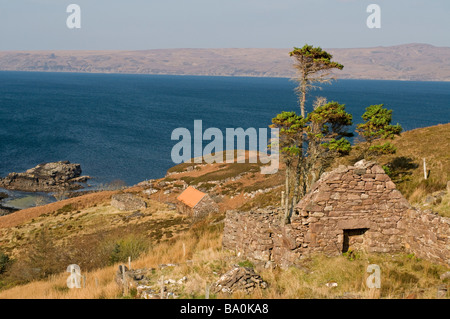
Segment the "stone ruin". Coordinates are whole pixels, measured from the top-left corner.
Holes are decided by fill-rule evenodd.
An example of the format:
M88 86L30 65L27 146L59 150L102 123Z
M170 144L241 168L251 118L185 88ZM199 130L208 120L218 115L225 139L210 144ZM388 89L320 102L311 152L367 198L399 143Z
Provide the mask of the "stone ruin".
M121 193L117 194L114 194L111 198L111 206L116 208L122 211L131 211L136 210L145 209L147 206L146 202L141 198L137 196L130 193Z
M275 265L286 267L294 264L301 259L317 253L322 253L328 256L335 256L352 250L363 250L369 253L390 253L404 251L412 252L419 257L450 266L450 218L445 218L432 213L427 213L414 209L396 188L393 182L380 166L373 162L360 161L353 166L341 166L331 172L323 174L311 190L295 207L290 224L282 225L281 220L282 212L278 209L269 210L265 209L248 212L229 211L226 216L223 240L223 247L237 252L255 261L263 262L266 266Z
M213 284L211 288L213 293L218 293L220 292L230 294L236 291L242 291L248 294L252 292L254 289L259 288L264 289L268 287L268 284L255 272L253 268L249 267L244 267L236 266L226 273L221 276L217 282Z

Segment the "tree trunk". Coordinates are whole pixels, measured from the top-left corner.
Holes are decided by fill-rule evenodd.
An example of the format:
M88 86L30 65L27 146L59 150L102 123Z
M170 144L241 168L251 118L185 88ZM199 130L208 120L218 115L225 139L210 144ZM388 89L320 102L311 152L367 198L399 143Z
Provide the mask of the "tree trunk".
M285 210L283 219L283 223L284 225L289 223L290 203L289 197L290 189L290 185L289 187L290 181L289 182L290 176L290 163L288 163L286 164L285 185L285 190L286 194L285 197Z
M300 106L301 111L301 115L304 119L306 116L305 112L306 94L306 83L303 83L302 81L301 97Z
M302 170L302 156L300 155L299 154L296 168L295 179L293 201L293 206L295 206L298 202L301 197L300 190L300 178Z

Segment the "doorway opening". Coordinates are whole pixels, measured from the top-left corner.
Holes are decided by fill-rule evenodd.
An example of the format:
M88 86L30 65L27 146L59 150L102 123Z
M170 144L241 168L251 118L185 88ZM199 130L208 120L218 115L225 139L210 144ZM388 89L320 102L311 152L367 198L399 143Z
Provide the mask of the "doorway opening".
M368 228L362 228L360 229L345 229L343 230L344 234L343 243L342 253L348 253L346 252L351 251L360 250L358 251L364 250L365 234L367 232Z

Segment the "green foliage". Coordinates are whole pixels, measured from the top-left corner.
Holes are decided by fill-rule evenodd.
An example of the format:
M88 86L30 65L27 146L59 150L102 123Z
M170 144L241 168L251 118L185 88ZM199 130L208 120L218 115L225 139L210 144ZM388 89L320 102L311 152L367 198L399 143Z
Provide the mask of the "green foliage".
M345 105L334 101L332 101L318 107L312 112L308 116L308 121L315 123L321 124L328 131L341 132L343 127L352 125L352 115L345 111ZM344 133L348 136L350 133Z
M306 44L301 48L294 47L294 50L289 53L291 57L294 57L298 59L305 60L305 62L311 65L321 66L321 69L327 69L336 68L342 70L344 66L336 62L332 62L331 60L333 56L324 50L320 47L314 47L310 45Z
M353 261L361 259L361 253L359 251L349 250L347 252L343 253L343 256L347 258L348 260Z
M254 268L254 264L248 260L246 260L244 261L240 262L239 261L238 266L248 268Z
M303 131L305 127L306 120L302 116L298 116L295 112L288 112L284 111L272 119L272 123L271 128L279 128L279 150L287 156L297 156L301 153L303 137Z
M74 209L75 211L75 209L72 204L69 204L65 205L61 208L57 210L57 214L72 212Z
M396 151L396 149L391 143L387 142L386 143L378 145L373 145L369 147L369 151L372 153L379 154L394 154Z
M402 131L402 127L398 124L394 125L391 125L392 119L392 110L389 110L383 107L385 105L382 104L378 105L372 105L366 108L366 112L361 116L365 122L357 125L357 131L366 141L371 142L378 139L393 139L395 135L399 135Z
M67 257L66 253L62 247L54 245L51 239L51 235L44 227L36 236L28 253L27 267L32 270L35 278L42 279L46 278L50 275L62 272L68 264L66 261Z
M301 48L294 47L294 50L290 52L290 56L294 58L296 62L294 66L297 70L298 76L296 80L299 84L295 91L296 91L299 96L301 115L306 118L305 104L307 92L316 87L314 87L313 83L325 83L331 80L329 70L336 69L342 70L344 65L331 61L332 55L318 47L314 47L307 44Z
M344 137L350 137L354 135L348 131L348 127L352 124L352 115L345 111L345 105L333 101L318 107L307 116L308 125L307 132L308 140L313 143L319 144L325 149L339 153L339 155L343 155L348 154L351 150L351 143Z
M382 167L385 172L388 176L392 178L392 175L393 173L390 167L385 165L382 166Z
M12 261L8 255L2 252L0 252L0 275L4 273L12 262Z
M133 260L137 259L142 253L146 252L149 248L149 243L143 238L131 235L118 241L114 243L109 259L111 265L120 262L127 262L129 256Z
M383 107L385 105L381 104L379 105L372 105L366 108L366 112L361 116L365 123L358 124L356 130L359 134L368 144L368 153L376 155L385 154L392 154L396 152L395 148L391 143L387 142L381 145L372 145L372 143L380 140L393 139L402 132L402 128L398 123L395 125L391 125L392 119L392 110L389 110Z
M335 151L336 152L340 154L338 155L348 155L350 152L352 148L351 143L347 140L348 139L342 138L338 140L332 139L328 142L323 143L322 146L327 149L331 151Z

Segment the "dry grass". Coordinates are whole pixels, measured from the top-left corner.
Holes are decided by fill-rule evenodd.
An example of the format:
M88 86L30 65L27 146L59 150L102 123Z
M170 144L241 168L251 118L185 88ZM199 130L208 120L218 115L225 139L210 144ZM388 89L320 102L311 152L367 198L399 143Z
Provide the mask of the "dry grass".
M85 288L79 289L69 289L66 283L69 273L64 273L54 276L44 281L38 281L27 284L23 286L19 286L0 292L0 299L113 299L121 296L121 292L114 280L115 270L114 266L87 273L83 273L86 277L86 284Z
M206 260L221 259L226 253L221 250L222 232L222 226L218 224L210 226L205 222L194 226L190 231L171 240L166 241L152 247L147 254L132 263L132 269L145 268L156 268L161 264L174 263L182 265L174 269L172 275L176 275L188 269L197 269L198 265ZM114 281L114 277L119 264L88 272L82 272L86 277L86 288L78 289L68 289L66 285L68 274L64 273L52 276L44 281L37 281L5 290L0 292L0 299L105 299L122 298L122 292ZM188 291L198 289L205 282L201 271L190 279ZM187 267L186 260L192 260L191 266ZM155 276L155 281L160 277L158 272Z
M266 290L258 289L248 295L241 292L236 292L230 296L226 294L211 295L211 298L297 299L306 298L356 298L360 299L389 298L399 299L408 298L436 298L437 286L450 283L439 279L440 275L449 269L417 258L412 255L399 254L393 255L389 254L369 255L361 254L353 259L344 256L332 257L318 256L304 261L301 267L292 267L288 269L257 269L269 286ZM204 222L196 225L187 232L173 239L154 246L148 253L132 263L132 268L155 268L150 278L155 285L162 276L177 280L187 275L188 279L182 286L173 288L180 298L204 298L205 286L215 281L235 264L246 260L237 257L221 248L222 234L222 224ZM78 289L66 289L66 281L68 274L64 273L53 277L45 281L39 281L5 290L0 292L0 299L9 298L93 299L106 298L124 298L113 280L118 264L98 270L83 273L87 277L86 288ZM366 271L369 264L378 264L381 269L381 289L370 289L366 287L366 280L369 275ZM159 269L157 265L170 263L178 266ZM337 282L337 287L327 287L326 283Z
M149 208L142 210L143 216L136 219L126 219L131 212L121 212L110 207L108 202L114 191L90 194L43 206L20 211L0 218L0 244L2 249L9 248L16 250L26 247L35 232L44 227L51 229L53 242L60 243L69 240L81 243L84 239L97 246L101 243L98 239L100 234L123 236L130 234L142 235L152 243L148 252L132 262L132 268L156 268L150 278L155 284L161 277L177 279L187 275L188 281L175 291L182 298L203 298L205 285L212 283L236 263L246 261L222 249L222 223L218 222L224 215L215 216L210 220L192 226L162 202L173 200L177 196L176 192L160 198L162 190L147 200ZM301 268L277 269L273 270L259 269L260 274L270 284L268 289L254 291L250 296L237 292L231 296L221 294L210 297L218 298L404 298L413 296L419 298L436 298L437 285L449 283L439 279L439 275L450 269L405 255L361 255L355 260L350 260L344 256L329 258L318 256L304 262ZM410 199L418 201L434 190L441 189L448 179L450 160L447 154L450 124L406 132L394 142L398 149L397 155L379 158L381 164L398 163L395 181L400 190ZM87 278L86 289L68 289L66 285L67 273L52 276L46 280L33 282L1 291L0 298L49 298L53 299L74 298L96 299L101 298L122 298L122 294L113 280L118 264L88 271L85 267L82 271ZM219 192L233 186L235 191L251 190L263 187L274 187L283 180L276 176L265 177L254 171L254 166L247 166L243 169L223 166L217 173L215 164L202 167L201 171L183 172L184 167L178 167L170 177L175 181L184 177L208 182L217 178L227 178L235 173L244 173L240 180L219 183L212 191ZM281 188L259 195L252 200L245 199L242 193L233 197L225 196L219 204L223 211L232 208L252 208L279 202ZM378 290L368 289L365 284L367 266L373 263L380 265L382 272L382 288ZM450 199L448 193L434 209L444 215L449 213ZM422 157L427 158L430 178L423 182ZM159 269L158 264L174 263L179 266ZM329 282L336 282L338 287L330 288L325 285ZM138 191L143 190L137 187L126 191Z
M404 132L398 137L391 142L397 149L395 154L381 156L375 159L379 164L389 168L391 178L402 193L412 204L419 204L428 195L446 188L446 185L450 178L450 159L448 152L450 145L450 123L448 123ZM354 163L361 158L361 153L356 146L349 155L335 161L334 166L341 164L349 165ZM423 160L425 158L428 174L428 178L424 179ZM445 215L450 213L441 209L440 214Z
M104 191L106 192L101 192L89 194L75 198L68 199L49 204L44 206L40 206L26 209L15 212L15 213L0 217L0 228L8 228L16 226L24 223L34 218L36 218L44 214L48 214L70 204L76 209L81 209L102 203L108 200L116 192L112 191Z
M435 126L417 129L409 131L403 133L400 138L395 139L393 143L397 148L396 154L380 158L380 162L387 165L397 164L397 170L400 172L394 177L394 181L399 189L412 203L416 203L422 200L426 195L438 190L444 189L450 177L450 158L448 154L450 147L450 124L444 124ZM428 179L424 180L423 159L426 160L428 175Z

